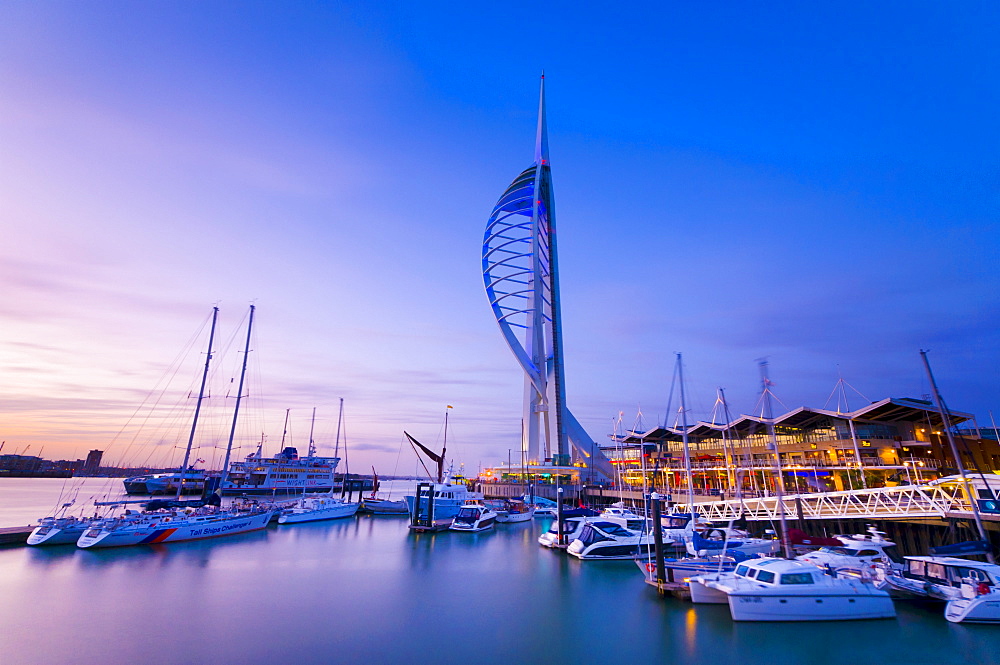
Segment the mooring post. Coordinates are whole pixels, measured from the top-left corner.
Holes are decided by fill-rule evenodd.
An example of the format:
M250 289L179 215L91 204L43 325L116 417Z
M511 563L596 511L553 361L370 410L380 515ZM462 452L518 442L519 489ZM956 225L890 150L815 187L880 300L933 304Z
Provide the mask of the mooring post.
M663 585L666 581L664 558L660 502L661 498L658 493L654 492L649 495L651 507L652 526L654 542L654 552L656 571L656 579L658 592L662 595L665 591Z
M558 536L557 541L560 548L564 545L564 530L563 507L562 501L563 491L563 487L557 487L557 526Z

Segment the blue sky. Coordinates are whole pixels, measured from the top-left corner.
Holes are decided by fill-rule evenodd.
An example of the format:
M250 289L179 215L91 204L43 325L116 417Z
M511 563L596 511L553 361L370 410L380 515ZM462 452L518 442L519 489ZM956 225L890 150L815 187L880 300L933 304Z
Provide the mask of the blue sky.
M251 299L258 304L259 428L275 449L285 408L293 408L295 444L303 448L309 409L319 407L321 444L332 436L338 398L344 396L356 466L395 467L402 428L432 443L439 438L444 407L453 404L451 448L468 467L497 462L518 441L522 379L491 318L480 278L481 232L498 195L532 159L538 74L545 69L560 244L569 405L598 441L621 410L628 426L641 406L646 425L664 418L674 352L684 352L694 419L708 416L717 386L726 387L734 413L751 412L758 388L756 358L769 357L776 392L786 406L823 406L840 373L870 400L929 393L917 350L929 349L941 389L953 408L973 412L984 425L999 407L1000 267L998 244L997 6L989 3L884 3L850 6L653 3L616 7L593 3L510 3L484 8L468 3L14 2L0 4L0 272L0 363L5 451L45 447L45 457L76 456L109 443L216 301L230 336ZM127 451L118 437L107 453L113 459L169 459L174 445ZM404 451L398 472L411 472L411 453Z

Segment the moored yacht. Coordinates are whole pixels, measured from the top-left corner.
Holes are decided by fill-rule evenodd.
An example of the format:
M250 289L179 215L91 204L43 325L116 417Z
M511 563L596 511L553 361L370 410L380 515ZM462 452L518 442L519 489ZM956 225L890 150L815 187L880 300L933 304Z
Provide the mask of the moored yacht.
M884 533L871 527L868 534L842 535L834 536L842 545L826 545L815 551L798 556L797 559L825 568L842 576L853 576L868 580L874 579L877 568L883 567L896 572L902 571L905 567L905 561L899 554L894 542L886 538Z
M652 538L644 533L629 530L619 524L598 517L591 521L585 522L579 536L571 542L567 549L567 553L583 560L618 560L652 556Z
M560 543L557 519L552 521L548 530L542 533L537 540L542 547L566 549L572 542L578 538L588 520L596 520L596 511L584 508L582 509L572 509L563 512L563 537ZM604 521L616 522L623 526L625 521L618 518L610 518Z
M503 503L501 508L497 510L497 523L511 523L531 521L534 515L535 510L534 506L526 503L519 499L507 499Z
M321 496L310 496L299 499L292 507L282 510L277 519L279 524L288 524L351 517L358 513L360 502L347 502L340 498L327 495Z
M902 571L885 571L878 585L898 596L946 601L945 618L954 623L1000 623L1000 565L953 557L923 556L905 556L907 567Z
M231 535L264 528L270 520L274 509L256 504L235 504L225 509L209 506L178 508L171 505L184 502L153 502L147 505L147 510L140 512L128 511L121 517L95 521L79 538L76 545L81 548L98 548L163 543ZM169 504L164 509L157 509L156 504Z
M891 618L896 617L892 601L887 593L857 579L832 577L814 565L801 561L776 558L759 558L740 563L733 572L693 577L688 582L694 603L728 603L732 618L737 621L822 621Z
M454 531L462 531L473 532L484 531L493 528L497 518L497 512L480 503L469 502L460 507L449 528Z

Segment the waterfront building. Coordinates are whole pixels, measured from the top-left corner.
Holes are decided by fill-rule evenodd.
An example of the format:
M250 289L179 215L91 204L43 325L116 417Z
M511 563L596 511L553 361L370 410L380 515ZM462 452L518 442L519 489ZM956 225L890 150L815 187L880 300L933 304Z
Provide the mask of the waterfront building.
M801 407L773 418L785 489L800 492L856 489L920 483L958 472L936 408L931 401L909 398L886 398L850 412ZM747 496L774 492L774 457L770 444L766 417L743 415L731 422L699 422L687 428L696 494L732 496L738 486ZM651 486L670 488L686 487L680 427L659 426L646 431L612 435L612 442L602 446L625 484ZM953 411L949 414L958 439L965 469L1000 473L1000 443L990 439L969 436L974 415Z
M90 450L81 471L87 474L94 474L99 471L103 455L103 451L99 450Z

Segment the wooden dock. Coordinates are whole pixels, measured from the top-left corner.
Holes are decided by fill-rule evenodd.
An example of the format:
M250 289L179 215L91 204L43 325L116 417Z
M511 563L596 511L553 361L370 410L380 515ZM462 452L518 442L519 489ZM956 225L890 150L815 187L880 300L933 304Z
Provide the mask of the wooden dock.
M18 526L16 527L6 527L0 528L0 546L14 546L25 545L28 537L35 527L30 526Z
M686 583L671 582L659 583L655 580L646 578L645 582L659 591L661 595L671 595L682 600L691 600L691 595L690 589Z
M453 520L450 518L444 518L442 519L436 519L431 523L411 524L408 528L418 533L431 532L436 532L448 530L451 525Z

